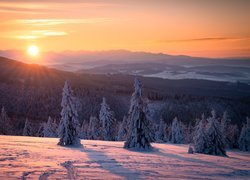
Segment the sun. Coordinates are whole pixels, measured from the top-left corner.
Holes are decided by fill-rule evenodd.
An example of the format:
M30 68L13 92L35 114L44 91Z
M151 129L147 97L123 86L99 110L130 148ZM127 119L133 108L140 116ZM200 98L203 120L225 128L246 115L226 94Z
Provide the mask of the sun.
M27 51L30 56L34 57L39 55L39 48L37 46L33 45L32 45L28 47Z

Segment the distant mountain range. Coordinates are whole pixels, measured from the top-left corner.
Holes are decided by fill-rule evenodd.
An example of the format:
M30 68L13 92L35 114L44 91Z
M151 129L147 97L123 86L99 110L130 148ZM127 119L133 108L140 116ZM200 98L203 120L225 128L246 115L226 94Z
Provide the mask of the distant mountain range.
M218 59L183 56L174 56L160 53L158 54L143 52L134 52L122 50L116 50L112 51L99 51L95 52L85 51L65 51L60 53L50 52L43 54L44 65L61 70L74 72L94 74L119 74L138 75L148 77L156 77L166 79L201 79L217 81L236 82L242 82L250 84L250 58L224 58ZM19 57L24 57L22 52L18 51L0 51L0 56L16 59L26 59Z

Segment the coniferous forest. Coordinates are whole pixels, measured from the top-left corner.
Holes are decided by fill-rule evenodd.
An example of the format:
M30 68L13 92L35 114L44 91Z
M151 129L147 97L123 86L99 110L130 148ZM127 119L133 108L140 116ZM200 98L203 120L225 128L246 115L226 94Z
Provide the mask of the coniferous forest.
M18 77L14 77L10 75L6 78L2 78L1 91L1 102L2 106L0 124L1 122L1 134L46 137L59 137L62 139L72 138L77 135L79 138L97 140L119 141L128 140L124 147L137 147L136 143L139 143L138 147L150 147L150 142L165 142L191 144L196 152L211 154L226 155L225 148L238 148L244 151L249 151L249 110L248 98L244 98L244 94L237 97L230 88L236 86L238 90L244 91L246 87L234 84L226 84L219 89L217 93L224 93L225 96L206 94L195 95L195 88L189 87L181 93L177 91L181 89L182 81L173 82L156 79L144 78L136 79L137 83L133 84L134 80L133 76L120 77L109 75L103 77L96 75L84 75L69 73L34 65L28 65L5 59L1 63L11 69L16 65L20 66L16 69L21 73L24 69L35 68L29 66L35 66L36 72L29 72L29 74L22 74ZM64 137L65 126L75 126L74 131L69 137ZM68 114L75 114L72 119L74 125L68 125L64 121L68 119ZM203 81L197 83L212 85L216 87L217 83ZM211 143L215 143L215 149L206 149L211 146ZM70 111L65 104L68 101L72 110ZM143 143L137 140L137 136L143 139ZM50 76L45 78L41 73L45 73ZM69 143L76 143L74 139L70 139ZM58 143L66 145L68 140ZM141 134L137 135L138 129L142 129ZM62 90L65 80L67 80L63 92ZM66 98L66 93L73 97ZM19 85L23 88L14 88ZM8 72L0 72L4 75ZM165 85L169 82L171 86ZM139 124L136 122L139 117ZM129 79L124 82L124 78ZM149 84L153 88L148 88ZM69 90L64 90L67 86ZM111 85L103 86L108 83ZM72 103L75 107L71 107Z

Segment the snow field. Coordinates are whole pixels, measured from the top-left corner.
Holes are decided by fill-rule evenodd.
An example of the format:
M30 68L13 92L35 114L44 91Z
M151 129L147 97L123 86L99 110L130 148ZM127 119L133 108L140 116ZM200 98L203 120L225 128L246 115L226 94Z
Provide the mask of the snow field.
M141 152L131 151L123 148L124 142L99 141L93 140L80 140L84 147L76 148L61 147L57 145L58 138L46 138L15 136L0 136L0 179L38 179L42 180L49 179L146 179L176 179L174 178L183 179L249 179L250 175L250 156L249 152L229 151L227 153L229 157L213 156L201 154L187 154L188 145L161 144L153 143L154 151L148 152L147 151Z

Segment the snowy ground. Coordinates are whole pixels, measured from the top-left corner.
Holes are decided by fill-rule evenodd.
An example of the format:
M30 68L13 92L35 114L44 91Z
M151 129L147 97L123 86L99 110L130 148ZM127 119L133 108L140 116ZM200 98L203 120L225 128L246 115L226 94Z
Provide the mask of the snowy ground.
M98 141L82 140L83 148L71 148L61 147L56 145L58 139L54 138L18 137L19 136L0 136L0 180L11 179L37 179L41 180L50 179L146 179L164 179L168 178L172 179L176 178L181 179L250 179L250 153L246 153L235 151L228 152L229 157L221 157L196 154L187 154L187 145L157 144L153 144L155 152L134 152L123 149L123 142L114 142Z

